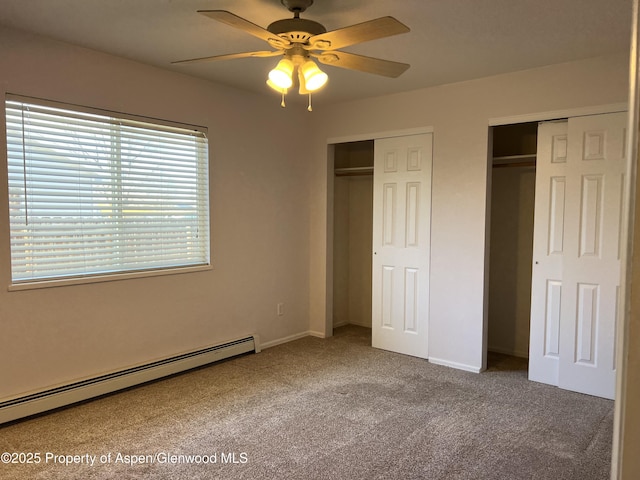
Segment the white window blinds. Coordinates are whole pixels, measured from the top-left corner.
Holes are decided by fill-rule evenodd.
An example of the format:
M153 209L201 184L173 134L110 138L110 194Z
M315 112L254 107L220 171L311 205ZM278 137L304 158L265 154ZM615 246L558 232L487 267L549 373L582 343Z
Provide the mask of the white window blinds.
M187 128L158 124L154 120L123 118L118 114L7 96L6 115L12 278L13 283L201 265L209 264L208 181L208 146L205 132Z

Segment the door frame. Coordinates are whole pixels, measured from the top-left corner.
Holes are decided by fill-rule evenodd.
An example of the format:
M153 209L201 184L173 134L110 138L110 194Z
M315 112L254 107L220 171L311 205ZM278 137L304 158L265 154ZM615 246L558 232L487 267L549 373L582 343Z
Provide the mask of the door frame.
M637 205L637 168L640 136L638 130L640 123L640 74L638 70L640 62L640 0L633 0L632 9L629 67L628 119L627 152L627 171L623 209L621 237L624 243L621 249L621 307L618 317L619 322L616 345L617 359L616 398L615 403L611 474L613 480L628 478L639 472L640 463L637 459L636 450L640 435L636 429L631 428L631 422L629 417L633 416L633 400L638 398L639 387L630 387L639 376L637 369L629 370L629 363L639 358L637 352L632 354L629 348L629 333L632 320L636 325L639 313L637 301L631 302L631 289L632 279L637 282L639 273L637 264L634 268L633 262L640 245L640 239L634 235L638 216ZM632 415L627 416L629 408ZM636 254L632 255L635 248Z
M483 369L486 369L488 345L488 334L489 276L490 244L492 185L492 128L499 126L564 119L572 117L586 116L627 111L629 106L626 102L610 104L535 113L512 116L491 118L488 121L488 131L487 174L486 208L487 214L485 218L485 258L484 262L485 274L483 301L483 343L482 347L483 357Z
M330 137L326 140L327 152L327 174L326 197L326 235L325 240L326 262L325 266L326 276L325 299L325 319L324 332L317 332L317 336L325 338L333 336L333 283L334 273L333 269L334 205L334 173L335 145L337 144L373 140L395 137L434 133L434 128L429 126L415 128L367 133L336 137Z

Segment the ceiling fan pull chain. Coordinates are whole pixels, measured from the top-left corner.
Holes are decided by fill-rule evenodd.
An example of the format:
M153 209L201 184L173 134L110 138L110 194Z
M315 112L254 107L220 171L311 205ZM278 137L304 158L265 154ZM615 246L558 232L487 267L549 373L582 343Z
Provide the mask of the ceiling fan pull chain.
M282 91L281 98L281 104L280 104L282 108L284 108L286 107L285 100L285 95L284 91Z
M309 94L309 102L307 110L310 112L313 111L312 106L311 100L311 96L312 96L310 92Z

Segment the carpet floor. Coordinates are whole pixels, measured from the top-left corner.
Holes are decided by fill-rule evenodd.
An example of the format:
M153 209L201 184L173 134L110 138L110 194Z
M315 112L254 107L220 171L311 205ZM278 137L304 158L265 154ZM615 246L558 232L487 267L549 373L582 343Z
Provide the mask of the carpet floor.
M490 367L485 373L475 374L431 364L423 360L371 348L369 329L347 325L338 329L329 340L309 337L265 350L259 354L239 357L67 408L0 427L0 453L9 452L17 463L0 463L0 480L17 479L347 479L504 479L603 480L609 477L614 402L527 381L525 362L498 355L490 356Z

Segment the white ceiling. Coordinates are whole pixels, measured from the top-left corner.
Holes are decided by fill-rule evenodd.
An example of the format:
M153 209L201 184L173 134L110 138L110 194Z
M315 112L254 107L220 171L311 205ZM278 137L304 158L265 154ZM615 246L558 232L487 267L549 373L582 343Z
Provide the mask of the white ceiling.
M387 15L393 16L411 28L409 33L365 43L343 49L349 52L409 63L412 67L397 80L328 66L322 68L329 74L330 82L315 101L333 102L398 92L625 51L630 47L631 0L316 0L302 17L322 23L329 31ZM275 95L265 84L267 72L274 66L278 58L252 58L176 66L171 61L213 55L269 49L266 43L245 33L196 13L198 9L227 10L264 27L276 20L293 15L277 0L0 0L0 24L40 34L57 39L266 95Z

